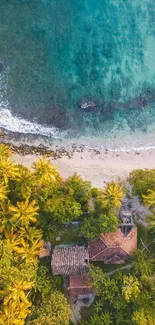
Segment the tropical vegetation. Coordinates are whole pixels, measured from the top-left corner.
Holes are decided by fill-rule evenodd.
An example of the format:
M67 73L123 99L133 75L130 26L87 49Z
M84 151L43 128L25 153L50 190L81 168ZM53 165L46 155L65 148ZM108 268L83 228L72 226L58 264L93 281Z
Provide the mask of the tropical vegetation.
M84 180L76 174L64 180L57 170L45 156L41 158L29 168L13 162L11 148L1 143L0 148L0 325L71 325L70 317L72 311L63 289L63 279L59 276L52 276L50 256L40 258L43 252L44 241L48 241L54 246L56 242L56 237L60 237L60 243L69 241L86 242L90 239L97 239L101 232L114 232L119 226L118 215L126 189L119 181L107 183L103 189L91 188L91 183ZM91 264L88 276L96 293L95 301L86 314L84 312L81 325L109 325L113 324L120 325L155 325L155 263L154 256L155 204L155 170L138 170L131 173L128 180L132 188L132 195L138 196L141 202L146 205L150 212L147 216L148 225L145 229L145 246L140 245L129 262L126 268L118 267L111 272L103 265ZM76 220L76 227L72 226Z

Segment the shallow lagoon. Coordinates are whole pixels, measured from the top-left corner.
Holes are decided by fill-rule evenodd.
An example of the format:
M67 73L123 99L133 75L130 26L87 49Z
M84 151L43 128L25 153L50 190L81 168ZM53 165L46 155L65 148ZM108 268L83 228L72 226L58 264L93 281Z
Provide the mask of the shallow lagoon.
M16 131L26 132L35 130L36 123L38 123L37 132L43 133L41 124L48 128L46 133L56 134L55 127L61 130L72 130L68 133L77 137L84 135L88 137L97 136L104 139L110 135L112 138L121 134L129 135L139 130L149 134L155 130L155 98L144 105L139 105L139 101L132 102L134 98L145 97L146 90L155 91L155 2L150 0L78 0L74 1L68 0L42 0L38 1L28 0L1 0L0 13L0 58L5 66L5 70L1 76L1 85L0 94L1 98L0 125ZM83 99L96 101L98 105L97 109L87 112L78 107L77 102ZM17 120L12 120L12 116L17 116ZM23 122L23 118L29 122ZM11 114L6 109L10 109Z

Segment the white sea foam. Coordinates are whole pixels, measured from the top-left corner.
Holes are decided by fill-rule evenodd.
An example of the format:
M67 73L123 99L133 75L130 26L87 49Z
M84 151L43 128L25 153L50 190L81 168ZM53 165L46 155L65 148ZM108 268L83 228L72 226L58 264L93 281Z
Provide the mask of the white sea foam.
M65 136L66 132L65 131L63 132L59 131L57 128L53 127L47 127L40 124L34 123L26 120L17 116L13 116L10 110L6 108L4 108L5 104L1 102L0 113L0 127L5 129L16 133L31 134L35 134L56 138L60 137Z
M0 76L0 128L16 133L27 134L39 135L44 136L55 139L62 138L67 138L67 131L61 131L54 127L48 127L34 122L28 121L23 118L13 114L9 108L9 104L7 100L7 81L8 71L4 71L6 72ZM139 151L155 149L155 134L150 140L148 136L144 139L143 135L137 142L138 136L136 140L133 136L130 136L130 139L123 136L120 141L119 138L115 139L108 139L106 136L102 138L102 136L99 138L83 137L76 139L77 138L67 140L66 145L75 143L79 144L84 143L85 147L89 149L96 148L116 152Z
M8 108L4 108L8 105L5 104L7 103L1 102L0 107L0 128L2 128L16 133L40 135L50 137L57 139L61 137L63 137L64 138L67 133L68 132L63 132L53 127L47 127L40 124L34 123L26 120L17 116L13 116L11 112ZM105 150L106 149L109 151L116 152L139 151L155 149L155 145L150 142L155 142L153 141L148 141L148 143L145 142L142 146L139 142L136 143L133 141L136 145L132 145L132 135L131 138L130 147L127 143L123 146L121 146L119 142L118 144L115 138L115 144L111 142L112 143L107 145L107 140L104 145L98 145L98 143L97 138L94 144L94 140L93 142L91 138L86 137L86 144L82 136L81 140L81 143L85 143L85 148L91 149L92 148L96 148ZM77 142L78 142L79 145L80 138L79 138ZM74 139L74 143L76 143L76 139ZM70 141L66 143L68 145ZM71 145L73 141L72 139L71 143ZM102 142L105 142L105 138L104 141ZM102 141L101 138L100 141Z
M155 149L155 146L151 145L153 146L148 146L146 145L145 147L145 145L141 147L136 146L138 147L122 147L114 149L109 148L108 151L117 152L124 152L137 151L135 152L150 150ZM103 150L103 147L102 148Z
M13 115L10 109L9 108L9 104L7 98L7 92L8 76L9 68L8 68L3 72L5 73L0 74L0 128L2 128L12 132L26 134L33 134L51 137L54 138L58 138L63 137L67 134L66 133L65 131L61 131L58 129L54 127L47 127L43 125L36 123L31 122L24 119L16 115Z

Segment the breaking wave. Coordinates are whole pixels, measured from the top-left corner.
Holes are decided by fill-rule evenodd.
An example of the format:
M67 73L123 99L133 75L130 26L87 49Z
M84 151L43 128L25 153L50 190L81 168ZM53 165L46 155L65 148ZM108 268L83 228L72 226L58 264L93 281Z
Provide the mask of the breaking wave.
M14 116L9 108L9 103L7 99L7 82L8 72L7 69L4 73L0 74L0 128L16 133L41 135L49 137L58 138L66 135L66 132L62 131L54 127L47 127L40 124L31 122L24 119L18 116Z
M10 110L6 108L3 108L4 106L3 102L0 108L0 127L9 131L17 133L29 134L33 134L51 137L56 138L58 138L66 135L66 132L62 132L60 131L56 128L52 127L50 128L36 123L30 122L24 119L17 116L13 116Z

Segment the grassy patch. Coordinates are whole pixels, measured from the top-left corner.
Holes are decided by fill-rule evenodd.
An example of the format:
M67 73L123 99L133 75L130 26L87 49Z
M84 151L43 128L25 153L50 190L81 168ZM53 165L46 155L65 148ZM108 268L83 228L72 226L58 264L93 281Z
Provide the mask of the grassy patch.
M86 241L83 236L80 236L80 227L76 225L77 226L71 225L70 226L64 227L61 230L59 234L60 238L60 241L56 242L56 244L74 244L72 243L79 245L85 245L86 243Z

